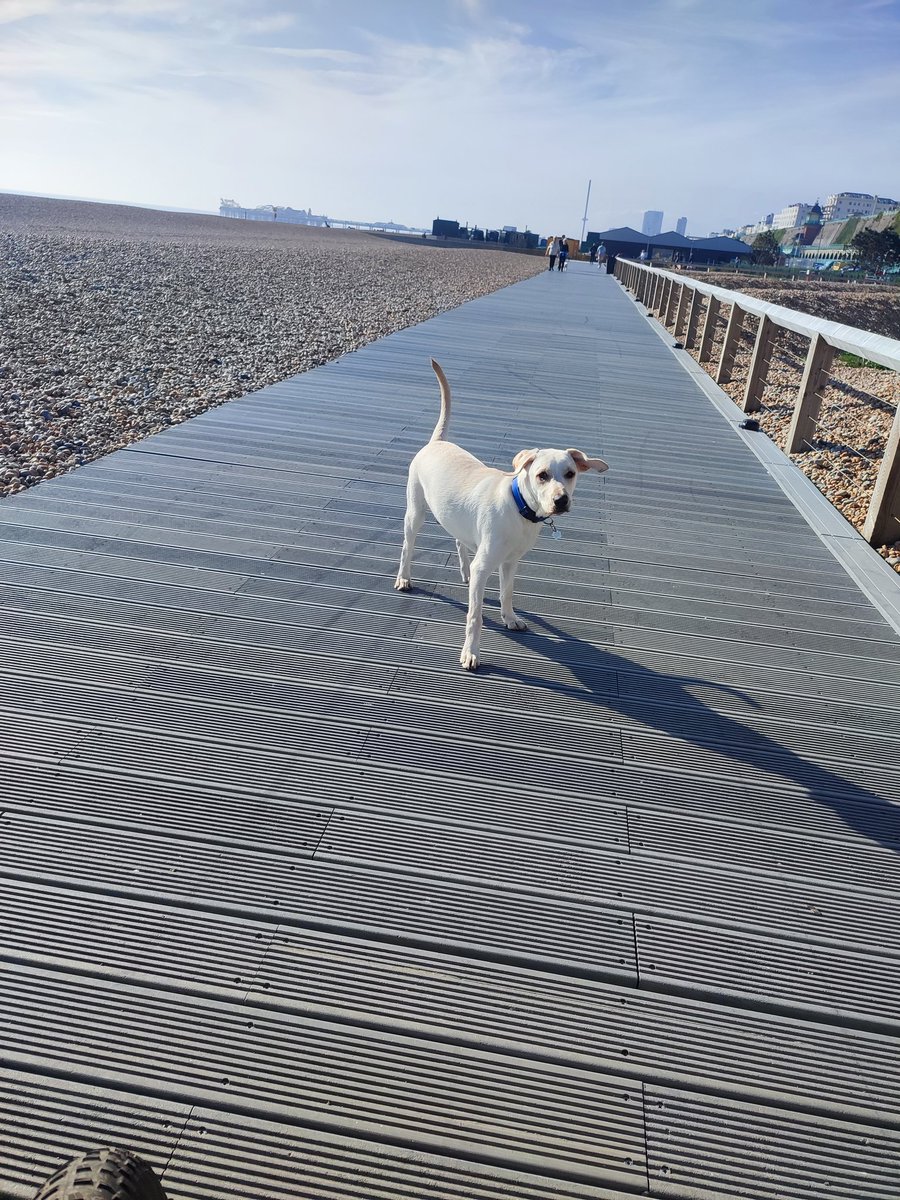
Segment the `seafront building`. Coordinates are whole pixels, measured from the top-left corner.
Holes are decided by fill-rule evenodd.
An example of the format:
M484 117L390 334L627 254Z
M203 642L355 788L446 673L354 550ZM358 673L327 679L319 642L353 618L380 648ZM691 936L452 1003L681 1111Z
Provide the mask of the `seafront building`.
M829 195L820 209L823 224L845 221L854 217L870 217L900 208L900 201L870 193L842 192ZM758 221L749 223L732 230L720 231L727 235L735 234L740 237L750 239L767 230L796 230L805 224L813 210L819 207L818 203L798 202L784 206L778 213L770 214Z
M769 213L760 221L742 226L735 231L731 230L720 231L726 236L736 236L746 241L751 241L760 234L772 229L773 226L774 214Z
M893 199L869 194L850 192L842 192L828 196L823 206L823 217L826 222L842 220L855 216L872 216L882 212L900 208L900 201Z
M813 204L796 202L786 206L775 215L772 222L772 229L791 229L802 225L811 211Z

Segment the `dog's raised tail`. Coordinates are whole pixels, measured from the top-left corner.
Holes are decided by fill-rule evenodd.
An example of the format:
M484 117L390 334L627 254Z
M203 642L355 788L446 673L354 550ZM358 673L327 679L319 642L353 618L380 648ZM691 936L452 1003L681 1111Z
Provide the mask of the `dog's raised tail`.
M441 367L435 360L431 358L431 365L438 379L440 387L441 405L440 416L430 439L431 442L445 439L449 423L451 408L451 395L449 383Z

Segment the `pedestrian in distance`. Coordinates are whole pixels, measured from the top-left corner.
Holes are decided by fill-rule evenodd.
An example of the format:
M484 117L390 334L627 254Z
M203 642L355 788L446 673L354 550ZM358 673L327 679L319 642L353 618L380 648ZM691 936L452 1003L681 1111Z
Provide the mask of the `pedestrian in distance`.
M594 243L595 244L591 244L589 251L589 261L591 264L595 264L597 260L598 250L598 245Z
M554 269L559 249L558 239L555 237L549 241L547 248L547 253L549 257L549 265L548 270L552 272Z
M564 236L559 239L558 264L558 270L563 271L566 269L569 252L568 242Z

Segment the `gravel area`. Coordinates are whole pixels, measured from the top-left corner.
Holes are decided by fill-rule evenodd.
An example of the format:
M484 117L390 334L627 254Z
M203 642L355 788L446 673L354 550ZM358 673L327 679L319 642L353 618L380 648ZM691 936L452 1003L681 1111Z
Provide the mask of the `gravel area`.
M818 436L805 451L790 455L792 459L856 528L862 528L891 427L900 399L900 376L896 372L845 363L839 355L833 364L818 419ZM900 340L900 287L864 286L815 280L797 281L717 274L697 278L774 303ZM755 414L764 432L784 447L808 347L808 340L782 330L777 337L763 395L763 410ZM721 386L738 403L742 402L758 320L748 316L736 357L732 380ZM717 366L728 310L718 319L711 359L704 367L714 375ZM900 527L897 538L877 548L892 567L900 574Z
M496 250L409 244L358 232L180 214L109 205L0 194L0 496L13 493L236 397L329 361L381 337L546 270L542 258Z

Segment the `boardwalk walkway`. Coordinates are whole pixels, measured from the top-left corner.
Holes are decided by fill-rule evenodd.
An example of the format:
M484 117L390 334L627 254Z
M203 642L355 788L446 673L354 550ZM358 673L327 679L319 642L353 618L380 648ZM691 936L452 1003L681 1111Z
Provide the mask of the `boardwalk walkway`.
M467 305L0 504L0 930L0 1196L26 1197L55 1160L94 1141L130 1144L163 1170L171 1197L541 1200L579 1196L885 1200L896 1195L900 1158L898 758L900 641L616 281L576 265ZM439 401L427 357L440 359L454 387L453 437L497 465L530 444L575 445L609 460L609 474L583 478L561 542L543 538L521 569L518 606L532 632L507 634L489 608L482 672L467 676L457 665L465 600L449 539L433 524L422 532L415 592L394 594L407 461L432 430Z

